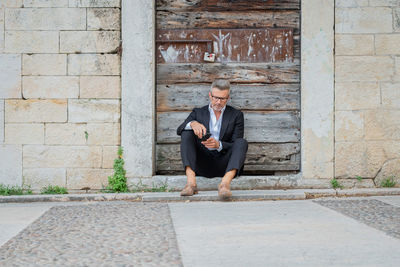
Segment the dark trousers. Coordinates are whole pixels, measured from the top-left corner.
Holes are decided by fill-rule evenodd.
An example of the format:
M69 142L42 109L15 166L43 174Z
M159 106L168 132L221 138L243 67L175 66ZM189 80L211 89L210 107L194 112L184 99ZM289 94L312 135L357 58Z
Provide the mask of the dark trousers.
M233 169L238 169L236 176L240 175L243 171L244 162L248 146L247 141L242 138L237 138L229 149L223 149L220 153L216 150L209 150L201 143L200 139L196 136L192 130L184 130L181 135L181 154L184 170L186 166L190 166L198 176L203 176L208 178L217 177L223 177L225 173Z

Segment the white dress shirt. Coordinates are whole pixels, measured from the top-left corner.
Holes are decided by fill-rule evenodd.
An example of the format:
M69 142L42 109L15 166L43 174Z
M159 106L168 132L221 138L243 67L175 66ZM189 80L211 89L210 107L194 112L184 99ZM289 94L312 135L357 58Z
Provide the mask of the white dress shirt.
M226 106L221 110L221 114L218 120L217 121L216 116L214 111L211 107L211 104L209 104L208 109L210 114L209 127L211 135L215 140L219 141L220 134L222 122L223 114L225 110ZM222 142L219 142L219 145L220 144L218 149L214 148L207 148L210 150L217 150L219 153L222 149ZM189 130L192 129L190 125L191 121L190 122L189 121L185 127L185 130Z

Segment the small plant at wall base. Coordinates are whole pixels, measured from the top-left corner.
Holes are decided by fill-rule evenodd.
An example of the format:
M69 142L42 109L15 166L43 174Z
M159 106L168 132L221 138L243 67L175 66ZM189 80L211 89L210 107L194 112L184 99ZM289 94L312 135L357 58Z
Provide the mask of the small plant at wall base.
M333 179L330 181L333 188L336 189L338 188L343 189L343 187L335 177L334 179Z
M49 185L41 189L41 194L68 194L66 187L56 186Z
M113 164L114 172L113 176L108 176L108 181L109 185L106 187L106 191L119 192L128 192L127 180L126 175L126 171L124 168L124 161L122 157L123 151L121 145L118 149L118 158L114 160L114 166Z
M27 188L18 186L11 186L0 183L0 195L6 196L13 195L19 195L32 194L32 190L28 186Z
M382 181L381 182L381 187L394 187L396 184L395 180L394 182L394 178L393 176L388 178L387 178Z
M356 179L361 182L363 178L360 176L356 176Z
M141 178L140 181L132 186L134 188L130 191L133 192L168 192L168 185L166 181L162 183L157 185L153 182L152 184L152 188L147 185L142 183L142 182Z

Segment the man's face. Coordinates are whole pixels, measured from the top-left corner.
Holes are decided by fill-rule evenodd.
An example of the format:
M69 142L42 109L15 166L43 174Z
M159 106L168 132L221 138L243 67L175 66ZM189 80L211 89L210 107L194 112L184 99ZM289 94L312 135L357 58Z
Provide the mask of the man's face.
M225 106L229 98L229 90L220 90L217 88L212 88L211 92L209 92L209 96L211 105L211 108L215 111L221 111Z

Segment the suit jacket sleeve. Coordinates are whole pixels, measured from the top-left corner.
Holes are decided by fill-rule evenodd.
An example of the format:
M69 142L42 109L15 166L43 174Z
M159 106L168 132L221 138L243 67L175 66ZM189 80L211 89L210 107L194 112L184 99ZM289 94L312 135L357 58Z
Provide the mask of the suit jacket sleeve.
M177 135L181 135L182 132L185 128L188 122L195 120L196 120L196 113L194 108L192 111L186 119L177 129Z
M244 136L244 117L242 112L240 111L238 111L235 117L234 122L234 127L232 135L231 140L227 141L221 141L222 143L223 148L222 150L231 148L232 145L234 141L238 138L243 138Z

